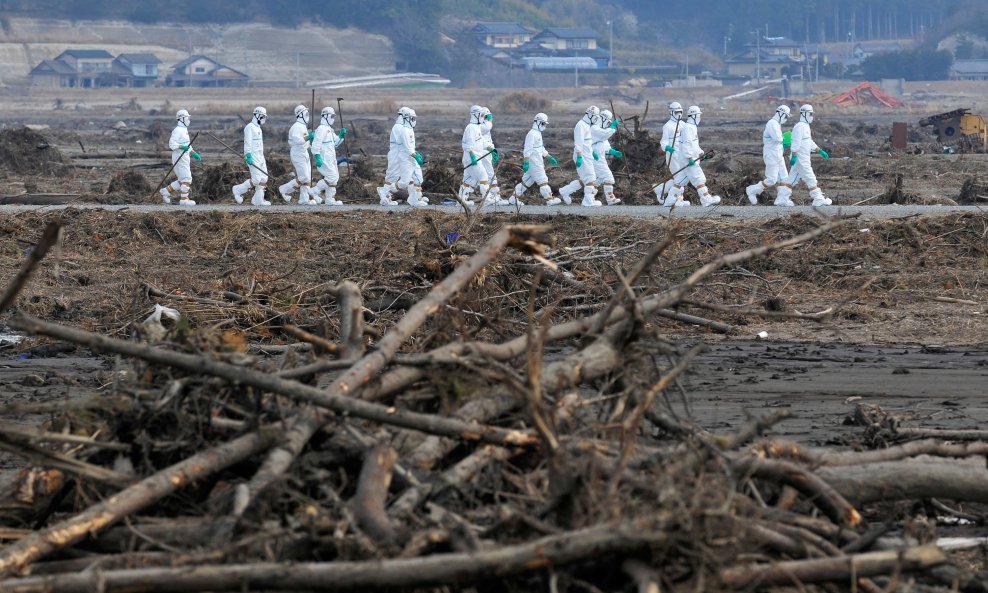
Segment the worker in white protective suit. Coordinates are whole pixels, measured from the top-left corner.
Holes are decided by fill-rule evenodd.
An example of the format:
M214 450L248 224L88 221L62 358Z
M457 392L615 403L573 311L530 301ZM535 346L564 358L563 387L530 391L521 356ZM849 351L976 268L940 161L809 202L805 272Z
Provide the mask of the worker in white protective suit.
M317 169L323 177L316 185L312 191L316 198L322 194L322 199L326 205L343 205L342 201L335 198L339 176L336 149L342 144L347 133L347 129L343 126L337 134L333 128L335 121L335 110L330 106L322 108L320 122L314 133L311 149Z
M597 192L596 185L597 181L594 164L601 156L592 149L592 128L600 121L600 109L596 106L590 106L585 112L584 116L578 121L574 128L574 144L573 157L579 178L559 189L560 196L565 203L571 203L571 195L582 187L584 191L582 206L589 207L601 206L603 204L594 198Z
M421 166L424 160L421 154L417 152L414 130L417 120L416 112L408 107L401 107L391 132L388 159L388 166L385 176L385 184L377 189L381 205L394 205L398 203L390 197L399 189L407 189L408 194L407 203L414 207L426 207L429 200L422 195L421 188L423 177Z
M685 119L681 126L680 138L670 161L670 167L675 174L672 192L675 192L677 205L690 205L682 197L685 191L685 186L688 182L693 185L699 195L701 206L712 206L721 202L721 197L710 193L706 185L706 177L699 163L704 154L699 144L698 137L698 126L703 112L695 105L688 108Z
M520 200L527 189L537 184L541 195L549 206L560 204L562 200L552 194L545 168L544 159L548 158L550 166L557 166L558 162L544 147L542 134L549 122L548 116L543 113L537 113L534 118L532 126L526 136L523 152L523 175L520 183L515 186L513 196L516 203L523 204Z
M472 194L476 192L478 198L486 203L488 199L492 197L490 193L490 179L486 168L483 163L483 159L490 153L493 163L497 162L499 157L492 143L488 143L484 136L485 127L484 110L480 105L473 105L470 110L468 123L465 127L461 141L463 173L463 180L458 191L458 197L468 205L473 205Z
M177 125L173 130L168 143L172 153L171 157L176 180L162 188L160 192L163 202L167 204L171 204L171 198L176 194L180 196L179 204L183 206L191 206L197 203L189 198L190 189L192 178L190 157L200 162L201 156L192 148L188 129L191 119L188 111L184 109L179 109L176 114Z
M746 188L746 194L750 203L754 205L758 203L758 198L765 190L785 182L789 174L784 157L784 133L782 128L792 113L787 105L780 105L773 116L766 124L763 134L763 157L765 164L765 179ZM790 200L784 197L780 187L775 204L781 206L792 205Z
M599 124L592 127L592 150L600 157L593 161L597 183L603 190L607 205L617 205L622 201L614 195L614 177L607 160L608 155L618 159L623 158L623 153L611 147L609 140L617 130L620 123L609 110L602 110Z
M270 206L270 201L263 199L268 178L263 148L263 135L261 127L266 120L267 114L265 107L258 106L254 109L251 121L244 127L244 155L250 174L250 178L242 183L233 187L233 197L238 204L243 202L244 195L254 186L255 190L251 203L255 206Z
M286 202L290 202L295 189L299 189L299 205L316 205L321 203L321 199L310 198L311 178L311 163L309 155L310 142L313 138L313 134L307 129L310 116L309 111L304 105L297 105L294 110L295 120L288 132L288 142L290 149L290 159L295 170L296 177L288 182L279 186L279 193Z
M500 158L499 153L493 152L480 160L480 162L484 167L490 184L490 188L487 193L487 199L483 200L486 205L510 206L516 204L516 199L513 194L506 199L501 199L501 189L497 182L497 172L494 168L495 160ZM494 141L491 137L491 130L494 126L494 115L488 107L484 107L483 112L484 118L481 124L483 130L484 140L484 145L493 148L494 146Z
M669 104L670 119L663 125L663 132L660 142L664 155L664 162L668 172L672 172L669 166L679 140L682 125L683 109L681 104L674 101ZM673 184L671 180L656 185L654 189L657 201L665 206L679 205L676 201L676 195L672 192ZM665 175L666 171L661 172Z
M818 152L825 160L829 160L829 153L817 145L812 139L810 124L813 120L813 107L808 104L800 106L800 119L793 128L792 137L791 154L789 164L791 168L789 174L784 183L780 183L776 205L794 206L791 200L792 190L799 181L804 182L809 189L812 200L812 206L816 207L832 205L832 200L826 198L818 185L817 180L811 164L811 153Z

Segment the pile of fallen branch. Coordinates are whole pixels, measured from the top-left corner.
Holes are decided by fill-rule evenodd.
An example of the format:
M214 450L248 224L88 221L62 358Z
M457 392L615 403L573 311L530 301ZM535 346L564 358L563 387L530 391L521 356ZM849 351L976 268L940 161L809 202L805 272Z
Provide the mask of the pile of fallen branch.
M685 302L698 285L724 269L814 240L842 223L834 221L778 242L718 257L660 289L641 291L640 280L675 239L674 234L651 245L642 259L617 275L605 304L552 324L554 305L538 306L541 284L581 282L560 274L561 266L580 252L553 250L545 226L504 226L479 245L461 244L458 263L382 332L365 324L365 295L349 280L324 288L333 300L333 334L319 335L291 323L292 314L267 303L248 303L291 342L275 357L252 354L218 327L166 326L167 309L133 327L133 339L120 339L55 324L18 312L10 326L114 356L114 381L96 396L57 405L10 407L4 413L44 412L49 419L39 428L0 427L0 447L31 463L1 502L0 590L21 592L118 591L288 591L381 588L522 591L717 591L820 584L835 590L893 591L908 581L922 591L985 591L984 578L954 565L924 538L890 537L891 525L869 522L869 504L931 498L988 502L988 471L974 462L988 453L985 442L951 445L934 438L862 452L837 453L761 437L786 414L759 417L720 435L695 424L677 380L704 347L684 348L651 334L646 321ZM425 349L412 347L424 326L510 249L530 267L526 324L500 339L475 339L484 320L465 314L460 337ZM0 315L10 306L60 232L52 225L0 300ZM865 423L897 442L909 438L882 417ZM157 299L170 296L147 285Z

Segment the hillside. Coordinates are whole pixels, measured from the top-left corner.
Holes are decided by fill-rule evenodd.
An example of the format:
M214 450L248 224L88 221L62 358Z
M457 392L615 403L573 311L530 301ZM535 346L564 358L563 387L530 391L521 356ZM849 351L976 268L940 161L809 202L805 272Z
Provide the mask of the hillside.
M105 49L115 55L124 52L151 52L161 59L163 71L192 53L203 53L250 75L253 84L292 86L298 72L299 81L390 72L394 71L395 55L388 37L352 28L342 29L325 26L306 25L298 28L276 27L259 23L241 23L222 25L175 24L171 23L143 24L124 21L71 21L16 17L4 19L6 25L0 32L0 82L7 84L23 84L30 69L43 60L52 58L68 48Z

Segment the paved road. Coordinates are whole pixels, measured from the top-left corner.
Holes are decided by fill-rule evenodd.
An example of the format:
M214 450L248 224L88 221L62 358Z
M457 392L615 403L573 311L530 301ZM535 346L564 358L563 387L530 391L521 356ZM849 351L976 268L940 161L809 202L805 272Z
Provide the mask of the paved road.
M971 213L988 214L988 207L970 206L931 206L909 205L857 206L833 206L818 208L799 206L788 208L769 206L719 206L707 208L694 206L672 210L658 206L610 206L587 208L574 205L545 206L525 205L518 210L522 215L561 215L628 217L640 218L673 217L692 219L747 220L766 220L796 214L828 216L858 214L864 220L879 220L921 215L941 215L967 212ZM193 207L157 204L113 205L82 204L49 206L0 205L0 214L11 214L72 208L83 209L99 209L112 212L126 211L141 212L235 212L257 210L249 205L223 204L198 205ZM276 203L261 210L274 213L285 213L378 211L411 212L412 208L406 204L390 207L366 204L335 206L295 206ZM420 209L426 211L454 213L463 212L459 206L442 206L438 205ZM516 213L515 207L484 207L481 211L491 213Z

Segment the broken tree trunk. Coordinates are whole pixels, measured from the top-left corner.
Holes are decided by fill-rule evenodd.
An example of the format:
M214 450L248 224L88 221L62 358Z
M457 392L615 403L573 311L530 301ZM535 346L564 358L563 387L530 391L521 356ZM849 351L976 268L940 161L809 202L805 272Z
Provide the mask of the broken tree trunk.
M245 435L227 443L188 458L153 475L127 488L67 520L36 532L5 548L0 551L0 575L7 575L20 571L36 560L78 541L90 534L97 533L127 516L152 504L187 484L207 477L218 471L264 450L273 442L277 433L271 429Z
M387 424L469 440L520 446L535 446L539 440L529 432L473 424L442 417L399 410L324 391L313 387L240 366L218 362L205 357L175 352L98 335L50 323L25 315L19 315L11 320L10 326L37 334L53 337L86 346L96 351L113 352L196 373L211 375L315 404L333 411Z
M437 554L421 558L356 562L301 563L259 563L232 565L83 572L78 574L12 579L3 583L5 593L88 593L96 587L103 593L121 593L138 589L144 593L190 593L198 591L237 591L246 590L293 591L308 590L335 591L372 588L403 588L480 582L491 578L542 570L611 553L631 551L668 540L664 525L653 521L622 524L606 524L543 538L526 543L470 553Z
M800 585L804 583L838 582L843 581L850 584L859 578L891 574L896 571L911 572L921 571L946 563L948 557L937 547L931 545L896 551L880 551L839 557L781 562L769 565L730 568L722 571L720 577L723 585L735 589L779 585Z
M391 545L396 541L397 535L386 512L385 505L391 482L392 474L397 457L395 450L385 445L378 445L367 451L359 477L357 490L350 502L353 508L359 527L378 544Z

